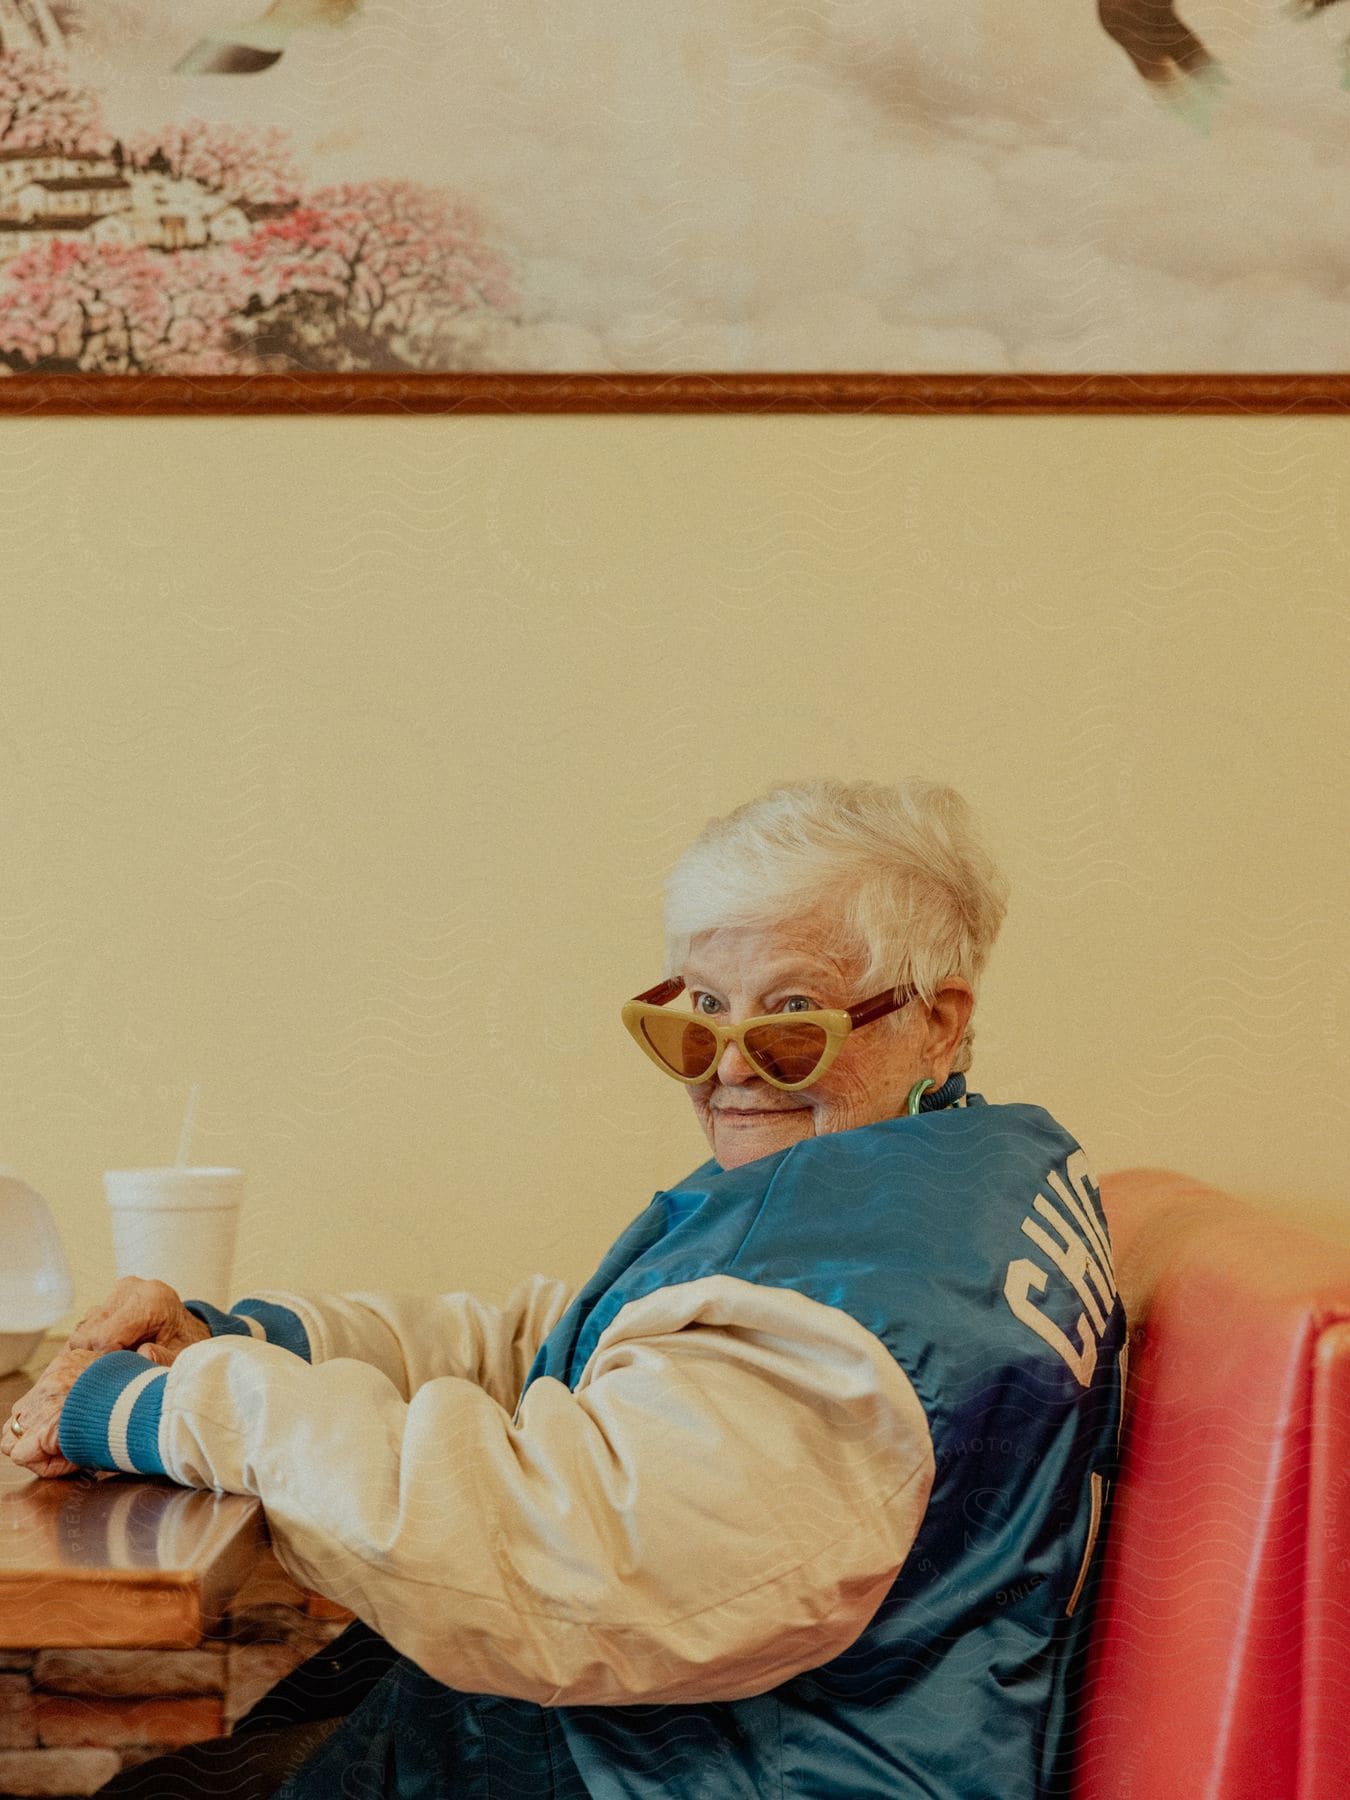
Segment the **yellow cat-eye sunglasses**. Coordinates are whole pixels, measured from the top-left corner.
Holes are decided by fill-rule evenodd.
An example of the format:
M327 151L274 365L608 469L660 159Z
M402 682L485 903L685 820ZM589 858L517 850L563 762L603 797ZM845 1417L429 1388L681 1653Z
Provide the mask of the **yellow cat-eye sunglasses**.
M682 977L671 977L628 1001L621 1010L623 1023L645 1054L668 1075L691 1085L711 1078L728 1043L736 1042L754 1071L770 1084L790 1092L806 1087L821 1077L830 1066L850 1032L898 1010L916 996L916 989L891 990L846 1009L824 1009L755 1017L728 1025L700 1015L666 1009L685 987Z

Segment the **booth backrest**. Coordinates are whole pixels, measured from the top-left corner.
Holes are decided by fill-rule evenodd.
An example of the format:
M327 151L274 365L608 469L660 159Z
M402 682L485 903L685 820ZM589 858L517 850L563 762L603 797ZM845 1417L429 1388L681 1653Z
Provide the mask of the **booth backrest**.
M1350 1252L1213 1189L1169 1171L1133 1170L1104 1177L1100 1189L1112 1233L1118 1285L1130 1325L1125 1426L1093 1614L1075 1756L1074 1800L1350 1800Z

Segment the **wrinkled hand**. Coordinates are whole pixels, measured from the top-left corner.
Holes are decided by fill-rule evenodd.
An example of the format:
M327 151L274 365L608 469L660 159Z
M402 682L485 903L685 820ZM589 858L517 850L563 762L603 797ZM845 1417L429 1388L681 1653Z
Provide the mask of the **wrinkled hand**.
M0 1432L0 1451L16 1464L41 1477L59 1477L77 1472L77 1466L61 1455L59 1445L59 1420L64 1401L75 1381L101 1352L89 1350L73 1350L68 1347L58 1352L34 1386L20 1398ZM23 1428L17 1435L14 1428L16 1422Z
M115 1284L107 1299L87 1312L72 1331L66 1348L99 1352L120 1349L140 1349L163 1367L170 1365L181 1350L212 1335L205 1323L186 1310L176 1290L163 1282L128 1275Z
M59 1453L59 1420L64 1401L76 1379L99 1356L110 1350L132 1349L159 1366L170 1366L182 1349L211 1335L208 1327L184 1307L177 1293L164 1282L129 1276L118 1281L105 1301L87 1312L34 1386L18 1402L0 1432L0 1451L14 1463L44 1478L74 1474L77 1467ZM18 1422L23 1428L17 1435L12 1422Z
M0 1449L12 1462L46 1478L76 1473L76 1467L60 1454L59 1419L65 1398L78 1376L100 1355L111 1350L132 1349L159 1366L170 1366L182 1349L211 1335L208 1327L184 1307L177 1293L164 1282L127 1276L116 1283L106 1300L86 1313L35 1385L16 1404L10 1417L24 1428L17 1435L8 1421L0 1431Z

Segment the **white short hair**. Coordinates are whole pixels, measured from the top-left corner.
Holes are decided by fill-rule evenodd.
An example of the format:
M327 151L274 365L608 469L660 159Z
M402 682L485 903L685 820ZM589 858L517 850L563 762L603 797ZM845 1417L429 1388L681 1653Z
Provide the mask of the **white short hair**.
M866 960L858 998L911 985L929 1002L942 981L957 976L975 992L1006 910L1007 885L975 831L967 802L951 787L917 779L894 785L818 778L779 785L708 824L676 863L665 884L666 975L680 973L694 934L718 928L787 922L818 911L826 922L827 951ZM957 1071L969 1068L973 1030L968 1026L952 1065Z

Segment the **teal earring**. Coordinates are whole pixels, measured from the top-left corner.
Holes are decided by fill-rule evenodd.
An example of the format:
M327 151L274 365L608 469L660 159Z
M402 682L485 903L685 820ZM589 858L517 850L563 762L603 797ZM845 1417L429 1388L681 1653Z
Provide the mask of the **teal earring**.
M909 1092L906 1105L906 1115L912 1117L918 1115L920 1111L920 1101L923 1094L926 1090L933 1087L935 1082L930 1078L923 1078L915 1083Z

